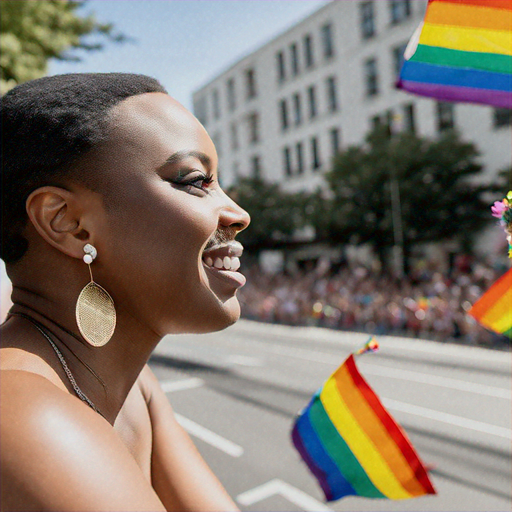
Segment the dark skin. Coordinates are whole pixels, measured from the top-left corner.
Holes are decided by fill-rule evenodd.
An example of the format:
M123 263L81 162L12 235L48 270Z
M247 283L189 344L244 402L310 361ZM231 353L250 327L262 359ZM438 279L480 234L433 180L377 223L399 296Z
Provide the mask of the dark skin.
M28 319L13 315L1 326L1 462L2 510L36 510L211 511L238 509L201 457L186 433L177 423L167 399L146 363L157 343L167 333L210 332L226 328L238 319L240 311L236 295L237 283L221 278L202 262L203 250L221 240L230 240L249 223L249 215L224 194L216 180L217 155L213 143L200 123L185 109L166 94L153 93L130 97L111 110L109 139L80 162L82 172L102 176L96 192L76 183L42 187L32 192L27 201L29 220L25 232L30 248L20 261L6 268L13 283L13 313L27 314L48 328L82 391L92 400L104 418L76 396L51 346ZM82 259L87 242L95 246L99 255L90 267L95 281L109 291L116 305L117 323L113 338L102 348L91 347L80 337L75 318L75 301L89 279L89 271Z

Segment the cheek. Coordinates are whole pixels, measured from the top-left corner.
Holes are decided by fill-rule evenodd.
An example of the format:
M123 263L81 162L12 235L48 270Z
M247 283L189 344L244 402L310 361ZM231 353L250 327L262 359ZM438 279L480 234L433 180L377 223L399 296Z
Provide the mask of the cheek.
M207 197L192 196L186 192L173 189L169 190L164 186L157 189L156 193L146 195L142 193L127 205L111 215L109 221L108 259L112 264L111 272L118 277L115 284L128 297L144 294L146 303L152 307L160 307L161 303L169 301L171 297L178 302L187 300L187 296L193 293L192 284L197 288L199 276L199 261L203 246L216 229L218 220L215 215L215 211Z

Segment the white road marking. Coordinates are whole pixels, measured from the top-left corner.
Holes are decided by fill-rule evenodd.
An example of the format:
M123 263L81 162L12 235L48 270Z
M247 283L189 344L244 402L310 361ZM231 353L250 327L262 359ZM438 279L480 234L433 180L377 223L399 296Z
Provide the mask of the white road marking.
M179 380L173 380L163 381L160 383L161 387L165 393L196 388L204 385L204 380L197 378L189 378L191 379Z
M500 437L510 440L512 439L512 433L511 429L505 428L458 416L414 405L401 402L386 398L380 398L384 405L390 409L434 420L440 422Z
M238 355L234 354L227 357L226 360L229 363L240 365L242 366L257 367L263 366L263 361L259 358L250 356Z
M398 336L386 335L379 335L378 338L382 345L388 344L389 348L402 351L422 352L439 356L445 356L468 359L479 362L486 361L502 365L510 370L511 356L510 352L502 352L478 347L459 345L428 340L412 339ZM259 333L281 336L287 339L292 339L305 342L318 341L340 346L353 347L358 338L362 342L368 338L368 334L364 335L360 333L334 331L328 328L314 327L296 327L258 322L243 319L231 328L233 333L241 334L245 332L251 335Z
M405 380L453 389L461 390L467 392L505 399L512 400L512 394L511 390L502 388L474 383L451 378L441 377L436 375L397 369L384 366L365 363L361 363L362 368L364 373L382 376L393 379ZM298 359L334 365L333 359L334 355L306 349L296 348L291 349L286 347L272 346L260 349L260 350Z
M303 510L309 512L328 512L332 510L329 507L293 486L279 479L273 479L273 480L245 492L237 496L236 499L241 505L248 506L261 501L274 495L280 495Z
M179 414L175 413L176 421L190 434L233 457L239 457L244 453L244 449L240 446L226 439L204 427Z
M398 369L377 365L362 363L361 365L363 373L391 378L410 381L465 391L488 396L512 400L512 391L509 389L500 388L461 380L405 370Z

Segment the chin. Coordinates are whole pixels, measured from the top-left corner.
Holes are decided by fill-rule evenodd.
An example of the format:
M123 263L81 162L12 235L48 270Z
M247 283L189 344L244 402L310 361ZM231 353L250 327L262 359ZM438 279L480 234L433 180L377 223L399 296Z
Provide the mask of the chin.
M224 301L216 299L216 304L212 307L208 308L208 313L199 317L195 314L190 320L183 320L179 328L174 327L173 332L167 334L204 334L216 332L223 330L232 325L240 318L241 310L240 305L236 296L233 296Z
M223 330L237 322L240 317L241 311L239 302L236 296L234 296L223 302L218 301L219 307L217 311L209 317L207 322L202 325L196 325L195 327L203 333L215 332Z

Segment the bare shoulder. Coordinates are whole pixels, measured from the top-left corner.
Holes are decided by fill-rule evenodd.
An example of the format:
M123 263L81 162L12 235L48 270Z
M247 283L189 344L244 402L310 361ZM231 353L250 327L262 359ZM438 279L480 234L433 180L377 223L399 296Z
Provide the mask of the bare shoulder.
M0 458L1 468L2 510L98 510L155 511L164 509L160 501L110 424L75 397L60 389L41 375L19 370L2 370L1 375L0 398L1 408L0 439L1 443Z

